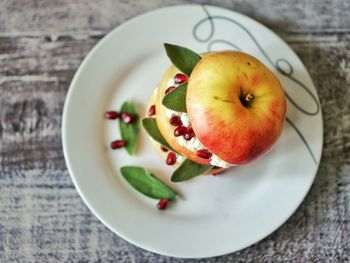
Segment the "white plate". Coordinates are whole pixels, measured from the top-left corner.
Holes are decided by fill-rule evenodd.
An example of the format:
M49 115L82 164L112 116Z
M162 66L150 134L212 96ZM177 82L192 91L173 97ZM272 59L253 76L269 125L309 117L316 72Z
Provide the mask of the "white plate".
M191 5L166 8L150 12L133 19L112 31L95 46L80 66L70 86L63 113L62 139L66 162L76 188L89 208L104 224L121 237L140 247L161 254L178 257L193 258L218 256L245 248L269 235L288 219L301 203L313 182L321 156L323 133L321 111L314 86L307 71L297 56L278 36L262 25L248 17L228 10L210 6ZM172 185L182 196L165 211L157 211L156 206L157 201L140 195L129 186L120 175L119 168L124 165L137 165L145 167L167 182L172 171L158 156L143 132L138 154L132 158L123 150L111 151L108 144L113 140L120 138L117 121L105 121L103 115L106 110L118 109L125 100L137 102L140 112L144 112L150 95L169 63L163 48L164 42L182 45L199 52L232 48L242 50L259 58L278 75L288 95L288 105L287 120L281 138L269 154L250 165L233 169L223 176L201 176L191 181Z

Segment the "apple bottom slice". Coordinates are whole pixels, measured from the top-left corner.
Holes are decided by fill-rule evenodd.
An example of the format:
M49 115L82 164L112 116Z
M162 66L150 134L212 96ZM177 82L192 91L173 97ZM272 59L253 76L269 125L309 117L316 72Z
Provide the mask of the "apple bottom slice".
M165 148L160 144L154 140L149 136L148 136L160 157L164 160L164 164L166 161L168 155L171 150L165 151L161 150ZM146 111L146 115L151 107L156 104L157 104L156 101L157 93L161 91L158 85L152 93L149 100ZM226 168L216 167L204 174L205 175L217 175L230 168ZM177 154L177 159L179 158L183 159L180 161L179 159L175 164L171 165L176 169L182 162L186 157L183 155ZM165 112L156 107L155 112L156 112L154 117L158 117L156 116ZM180 145L177 140L173 140L172 143L176 143L178 147L174 147L177 148L182 148L184 147ZM167 119L166 124L173 129L173 127L169 124ZM163 134L164 138L168 137ZM175 145L169 144L173 147ZM195 155L195 153L192 154ZM163 107L165 106L160 106Z
M152 144L152 145L156 150L156 151L161 158L164 163L166 162L166 159L169 152L171 152L171 150L169 150L166 152L162 150L162 145L157 142L150 137L148 136ZM215 167L206 173L202 175L212 175L216 176L229 169L233 167L228 168L224 168L213 166ZM184 156L177 154L176 154L178 159L180 156L181 160L182 161L178 161L171 167L174 167L174 171L185 159L185 156Z

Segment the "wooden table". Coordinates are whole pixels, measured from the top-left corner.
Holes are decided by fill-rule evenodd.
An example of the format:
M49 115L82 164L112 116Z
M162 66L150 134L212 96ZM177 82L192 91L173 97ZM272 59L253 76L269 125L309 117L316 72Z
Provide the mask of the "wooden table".
M281 1L277 0L190 1L180 0L126 0L122 1L102 0L97 1L71 0L44 1L40 0L1 0L0 5L0 214L0 262L197 262L160 256L136 247L123 240L102 225L83 203L73 185L66 168L61 149L61 115L67 89L77 67L87 53L99 39L119 24L137 15L161 6L194 3L218 5L246 14L268 26L279 34L296 52L309 70L319 94L324 118L324 152L316 180L309 194L297 212L277 231L257 244L234 254L211 259L200 260L200 262L350 262L350 87L350 0Z

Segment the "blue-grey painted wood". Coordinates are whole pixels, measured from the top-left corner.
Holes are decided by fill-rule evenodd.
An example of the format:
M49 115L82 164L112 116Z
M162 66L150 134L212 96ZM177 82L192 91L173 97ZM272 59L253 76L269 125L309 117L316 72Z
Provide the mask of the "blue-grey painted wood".
M350 262L350 242L350 92L350 4L348 0L279 1L275 0L219 1L154 0L96 1L38 1L2 0L0 4L0 262ZM318 91L324 118L324 151L316 181L306 199L294 215L277 231L259 243L241 251L227 256L202 260L186 260L164 257L140 249L126 242L105 228L86 208L74 187L68 174L62 155L60 130L62 107L71 78L82 59L97 41L112 28L135 15L163 6L185 3L202 3L218 5L244 13L267 25L289 43L308 68Z

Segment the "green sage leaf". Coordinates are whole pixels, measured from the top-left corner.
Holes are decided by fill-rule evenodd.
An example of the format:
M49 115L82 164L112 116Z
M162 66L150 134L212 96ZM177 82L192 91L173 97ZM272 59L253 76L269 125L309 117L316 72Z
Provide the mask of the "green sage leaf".
M163 97L162 104L169 109L179 112L187 112L186 103L186 101L187 83L184 83L173 90L167 94Z
M186 159L174 172L172 175L171 180L173 182L180 182L184 181L189 180L195 177L203 174L207 172L213 168L213 166L208 166L199 164L192 161L188 159Z
M142 124L144 128L151 138L153 139L162 145L171 150L174 151L173 149L165 139L161 133L159 129L155 118L145 118L142 120Z
M198 54L191 50L184 47L179 46L166 43L164 45L167 55L171 61L177 68L188 76L190 76L191 73L193 69L198 62L201 58Z
M170 200L170 201L174 200L177 194L176 192L156 177L152 174L148 172L142 167L130 166L125 166L120 169L123 176L130 185L138 191L147 196L152 198L159 199L166 198Z
M119 112L123 112L135 115L136 116L136 120L132 123L127 124L125 123L121 120L119 122L119 126L122 139L126 142L126 146L125 147L127 151L131 156L135 153L137 146L137 142L139 131L139 125L138 114L137 110L135 106L132 102L128 101L127 101L125 102L124 102Z

